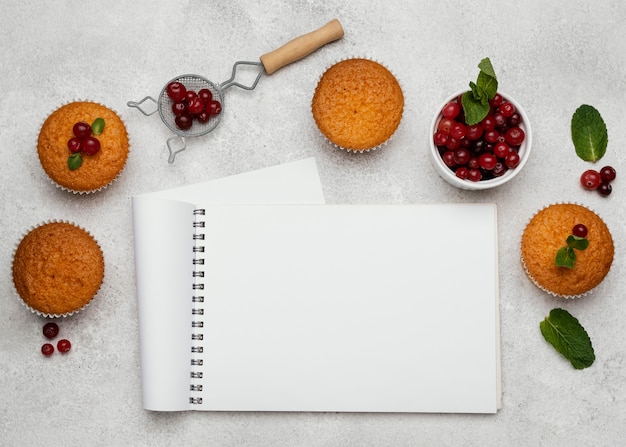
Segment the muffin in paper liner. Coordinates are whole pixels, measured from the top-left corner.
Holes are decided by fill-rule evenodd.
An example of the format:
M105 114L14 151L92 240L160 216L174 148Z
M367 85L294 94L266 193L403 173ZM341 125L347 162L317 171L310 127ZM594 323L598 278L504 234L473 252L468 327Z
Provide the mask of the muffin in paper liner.
M311 110L318 129L335 148L357 153L368 152L383 147L391 140L401 121L404 109L404 95L397 77L385 66L372 58L356 57L341 60L327 68L318 81L311 103Z
M117 112L98 102L87 100L69 101L53 111L43 122L37 139L37 152L42 167L54 185L66 191L76 194L88 194L104 190L117 179L124 170L130 150L130 140L125 124ZM93 135L99 140L101 148L94 156L81 153L82 165L73 171L68 168L68 159L72 153L68 147L68 141L74 137L73 130L74 124L81 121L91 125L98 118L104 118L104 131L99 135Z
M92 235L85 229L71 222L63 220L50 220L31 228L14 248L12 263L12 276L15 291L23 304L32 312L41 316L56 318L74 315L87 307L100 290L104 277L104 257L101 247Z
M526 225L520 243L520 258L522 266L528 277L538 288L555 297L569 299L582 297L592 292L604 279L610 270L614 256L614 244L610 231L600 216L595 212L580 204L567 202L548 205L536 212ZM578 224L584 224L588 230L586 238L590 241L586 250L575 250L576 258L573 268L561 267L554 264L557 250L567 245L566 238L572 234L573 227Z

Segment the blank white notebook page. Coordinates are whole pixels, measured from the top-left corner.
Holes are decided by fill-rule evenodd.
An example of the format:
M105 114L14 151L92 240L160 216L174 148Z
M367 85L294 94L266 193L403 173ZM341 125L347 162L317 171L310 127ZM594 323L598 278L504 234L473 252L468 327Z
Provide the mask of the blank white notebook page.
M464 205L345 205L207 206L205 235L204 374L201 409L255 411L445 412L495 413L499 402L498 304L496 210L493 204Z

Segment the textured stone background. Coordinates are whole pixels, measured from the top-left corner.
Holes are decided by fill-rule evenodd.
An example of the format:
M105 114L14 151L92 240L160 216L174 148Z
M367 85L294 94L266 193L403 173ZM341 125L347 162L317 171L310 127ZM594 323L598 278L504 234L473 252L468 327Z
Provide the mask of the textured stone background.
M0 304L3 316L0 331L0 443L4 445L55 445L352 446L619 445L626 436L626 363L623 252L626 186L620 176L625 173L626 51L622 29L626 19L626 7L622 1L470 1L410 2L395 0L282 0L213 2L196 0L115 2L71 1L5 2L0 19L0 149L2 157L0 248ZM316 158L327 203L494 202L498 204L504 408L496 415L385 414L267 414L211 413L155 414L142 410L130 202L131 195L225 176L312 156ZM463 89L477 76L479 60L490 56L499 78L501 90L517 98L531 118L534 140L532 156L523 173L498 190L473 193L452 188L434 173L427 156L430 122L440 103L451 93ZM103 246L108 272L100 295L87 310L62 322L62 330L75 344L69 356L44 359L40 353L42 320L26 311L14 296L10 273L12 251L27 228L50 219L71 220L90 230ZM609 223L618 247L612 272L591 297L564 303L544 295L525 278L517 258L520 233L533 212L547 204L562 201L580 202L596 210ZM214 132L191 141L173 166L167 163L166 140L171 134L156 115L148 118L125 104L148 95L157 96L168 79L188 72L203 75L216 83L228 79L234 61L253 60L298 35L321 26L332 18L340 18L346 33L344 39L323 48L307 58L263 79L254 91L227 90L223 120ZM319 135L310 113L310 100L318 78L331 63L351 56L367 56L382 62L398 76L406 95L404 120L391 142L379 151L356 155L335 150ZM125 171L116 183L98 195L74 196L52 186L38 163L35 148L39 127L50 111L73 99L94 99L118 111L126 122L134 146ZM612 164L619 171L612 196L607 199L581 189L577 177L590 166L575 155L569 132L570 115L583 103L594 105L604 117L609 131L609 149L600 164ZM591 368L577 372L542 339L537 325L552 308L562 306L578 317L591 335L598 359ZM471 258L482 242L469 236L456 255Z

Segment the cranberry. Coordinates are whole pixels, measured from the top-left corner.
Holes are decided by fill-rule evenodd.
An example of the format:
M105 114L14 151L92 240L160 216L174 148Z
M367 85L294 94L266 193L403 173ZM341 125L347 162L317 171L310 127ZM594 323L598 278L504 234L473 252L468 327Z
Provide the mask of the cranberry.
M464 138L467 132L467 127L462 123L456 122L451 126L450 131L450 136L453 136L452 137L460 140Z
M600 171L600 175L602 179L603 182L609 183L616 179L616 171L613 167L609 166L604 166Z
M518 166L520 161L520 157L518 153L513 151L506 156L505 160L505 164L509 169L513 169L517 167Z
M494 147L493 151L495 156L499 158L504 159L511 151L511 147L510 149L509 145L504 142L498 142Z
M479 160L480 166L484 169L489 171L493 170L497 163L497 159L493 154L489 153L485 153L480 156Z
M187 100L187 108L190 114L195 115L197 115L204 111L205 107L205 106L204 102L197 96Z
M448 134L447 134L442 131L437 131L434 136L434 142L436 146L446 146L448 141Z
M457 117L461 110L459 104L456 102L452 101L447 104L446 104L442 110L442 115L446 118L448 118L453 119Z
M100 149L100 143L98 139L94 137L88 136L81 141L81 144L83 152L88 155L93 155L97 153Z
M474 124L476 125L467 126L467 131L465 137L469 140L473 141L477 140L481 137L483 133L483 129L481 125L479 124Z
M199 98L205 103L211 100L213 96L211 91L208 89L204 88L199 90L198 93Z
M187 111L187 107L185 103L181 101L179 102L174 102L172 105L172 112L175 116L179 116Z
M54 353L54 349L53 345L49 343L46 343L42 345L41 350L42 354L47 357L52 355Z
M91 131L91 127L88 123L84 122L78 122L74 124L73 128L73 132L76 137L80 139L82 139L86 137L91 135L92 129Z
M499 133L497 130L493 129L494 130L489 130L484 133L484 137L487 142L490 143L495 143L498 141L499 137Z
M188 105L193 99L198 98L198 97L197 93L193 90L188 90L185 92L185 96L184 98Z
M50 339L54 338L58 335L59 331L59 328L57 324L53 322L47 322L43 327L43 334L46 338Z
M468 180L473 181L479 181L482 179L482 175L480 170L478 169L469 169L468 174Z
M503 175L508 169L504 163L498 162L495 166L491 172L494 177L499 177Z
M495 127L498 128L504 128L507 124L507 120L505 116L501 113L496 113L492 116L495 122Z
M597 171L593 170L586 170L581 176L580 181L583 187L588 190L593 190L597 189L600 185L601 181L601 176Z
M441 119L438 125L438 130L446 134L450 134L450 129L454 122L454 120L448 118L445 118Z
M166 90L167 96L175 102L181 102L185 97L186 91L186 87L182 83L178 82L172 82L167 85Z
M521 145L525 138L525 134L523 130L518 127L512 127L507 130L505 136L506 141L512 146L517 146Z
M456 164L454 157L454 152L449 150L445 151L442 155L442 159L445 164L449 167L453 167L457 165Z
M59 352L64 353L68 352L71 348L71 344L69 340L65 339L61 339L57 344L57 350L58 348Z
M196 116L198 122L203 123L203 124L208 122L210 120L210 116L206 111L202 111L201 113Z
M73 153L77 153L81 151L82 149L81 144L81 140L76 137L69 139L67 145L69 150Z
M516 112L507 119L507 125L510 127L517 127L522 123L522 119L521 115L517 112Z
M186 112L175 118L175 123L179 129L184 130L191 128L192 124L192 117L188 114Z
M455 150L459 148L461 145L461 140L460 140L449 135L448 137L448 141L446 145L447 148L451 150Z
M497 93L496 93L493 98L489 101L491 107L496 108L500 107L503 101L503 98L501 94Z
M515 107L512 103L508 102L504 102L500 105L499 109L500 113L506 118L508 118L512 116L516 111Z
M221 103L218 101L214 100L210 100L206 105L206 111L211 115L217 115L222 112L221 111Z
M572 232L572 234L577 237L584 238L588 235L588 231L587 227L583 224L577 224L573 227Z
M598 187L598 191L602 196L606 196L610 195L612 191L612 187L610 183L605 182L601 182L599 186Z
M460 167L455 171L455 175L459 178L464 180L468 178L469 174L469 169L463 166L461 167Z
M461 148L454 151L454 160L457 166L458 165L464 165L468 163L471 156L470 152L467 149Z
M493 116L486 116L481 123L481 125L484 131L494 130L496 127L496 122Z

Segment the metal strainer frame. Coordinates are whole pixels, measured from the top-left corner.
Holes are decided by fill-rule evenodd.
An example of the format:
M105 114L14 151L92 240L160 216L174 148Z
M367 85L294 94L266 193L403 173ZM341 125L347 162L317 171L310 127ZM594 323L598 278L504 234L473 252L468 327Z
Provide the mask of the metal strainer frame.
M343 37L343 28L337 19L333 19L321 28L296 38L279 48L262 56L258 62L242 61L235 62L230 79L219 84L215 84L202 76L191 74L177 76L166 83L157 99L147 96L137 102L130 101L126 104L130 107L136 108L146 116L152 115L158 111L162 121L176 136L168 138L167 143L169 154L168 162L173 164L176 154L186 149L185 137L196 137L204 135L212 131L220 122L225 108L224 91L233 86L246 90L253 90L264 73L269 75L286 65L301 59L326 44ZM188 90L198 91L203 88L209 89L212 93L214 98L220 102L222 109L220 114L211 116L205 124L195 121L190 129L184 130L177 127L172 107L173 102L167 94L167 86L172 82L182 82ZM236 81L237 71L240 65L258 66L260 69L255 79L251 85L246 85ZM152 109L146 107L147 100L157 107Z

